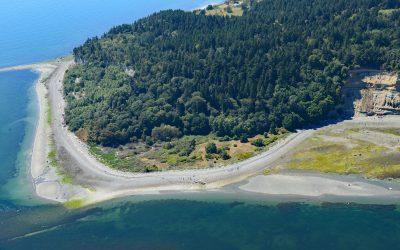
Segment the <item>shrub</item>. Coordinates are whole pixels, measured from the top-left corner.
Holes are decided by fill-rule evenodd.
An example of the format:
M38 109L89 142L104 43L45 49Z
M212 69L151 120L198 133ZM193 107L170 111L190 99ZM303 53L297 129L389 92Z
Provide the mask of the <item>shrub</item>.
M229 141L232 139L228 136L223 136L225 137L220 137L219 140L221 142Z
M263 140L264 139L258 138L251 143L251 144L257 147L264 147L265 145L265 144Z
M158 167L154 165L150 166L145 166L144 171L144 172L148 173L150 172L154 172L158 171Z
M221 150L220 155L223 159L223 160L227 160L231 158L231 157L226 150Z
M163 126L153 128L151 135L155 140L164 141L169 141L174 138L178 138L182 136L182 134L180 130L176 127L168 125L161 125Z
M187 140L179 142L180 143L176 146L178 151L179 151L179 156L188 156L195 150L196 142L193 138L192 140Z
M168 150L174 148L174 144L170 142L167 142L163 147L163 148Z
M249 142L247 136L242 136L240 140L241 143L245 143Z
M152 137L147 137L145 141L147 146L151 146L154 145L154 141L150 138Z
M206 153L209 154L216 154L218 151L217 147L215 143L208 143L206 146Z
M241 154L240 154L237 156L238 160L245 160L253 156L253 152L246 152Z

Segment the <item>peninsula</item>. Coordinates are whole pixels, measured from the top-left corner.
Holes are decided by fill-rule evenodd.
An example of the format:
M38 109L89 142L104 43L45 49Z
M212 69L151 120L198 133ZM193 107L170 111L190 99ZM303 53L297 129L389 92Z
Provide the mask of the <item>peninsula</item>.
M400 118L396 116L398 75L400 69L398 41L399 33L399 6L370 0L354 3L346 1L333 2L324 0L314 1L311 8L309 1L296 1L283 5L280 0L269 1L228 1L224 4L190 12L168 10L154 14L131 25L122 25L114 28L100 38L93 38L74 50L73 58L63 58L53 62L10 68L15 69L31 68L40 71L41 75L36 87L40 106L40 113L32 159L32 176L38 196L69 204L87 204L120 196L165 191L181 191L218 188L261 174L240 189L251 192L311 196L331 195L342 196L377 196L400 197L400 188L395 185L357 181L356 186L345 180L333 180L328 176L311 177L284 172L288 170L321 171L327 173L354 174L378 179L398 178L400 169L396 161L399 138ZM366 154L371 151L381 154L379 159ZM339 157L346 152L350 152L344 160ZM318 191L310 189L310 185L318 186ZM337 159L328 158L332 153Z

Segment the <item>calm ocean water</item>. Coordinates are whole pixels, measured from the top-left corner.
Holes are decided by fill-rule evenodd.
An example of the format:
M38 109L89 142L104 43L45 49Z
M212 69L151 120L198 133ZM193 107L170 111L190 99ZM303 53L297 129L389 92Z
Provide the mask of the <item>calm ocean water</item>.
M31 187L28 183L28 174L27 169L32 143L36 121L37 107L35 100L34 82L37 78L37 73L25 70L19 71L0 73L0 199L10 199L21 202L30 201L32 193Z
M0 181L0 185L5 183L4 182L14 175L13 166L16 160L16 154L13 152L18 152L23 141L26 127L31 124L28 118L27 109L29 101L29 91L31 88L36 77L34 74L28 71L24 71L22 72L9 72L0 74L0 91L1 95L0 102L0 156L1 162ZM12 102L12 106L8 104Z
M124 23L130 23L142 17L163 9L181 9L190 10L218 1L206 0L56 0L14 0L10 1L0 0L0 67L24 64L52 59L71 53L72 49L83 42L89 37L102 34L112 27Z
M243 202L220 202L185 200L155 200L138 203L124 202L110 206L93 208L77 212L66 212L57 207L42 207L27 210L23 209L19 214L12 209L0 216L3 221L0 234L13 240L0 241L0 249L10 249L189 249L193 250L214 249L318 249L356 249L398 249L400 234L399 220L400 215L395 206L348 205L336 204L323 204L319 206L305 204L289 203L276 205L254 204ZM25 237L13 238L14 234L36 232Z
M310 204L294 203L273 204L231 195L227 198L219 194L198 197L194 195L166 196L161 200L150 197L148 201L139 201L135 197L102 204L81 210L70 211L61 206L38 201L33 195L27 169L37 115L37 104L33 86L38 74L28 71L0 73L0 249L397 249L400 242L400 213L395 205ZM114 25L131 22L158 10L172 8L192 9L215 1L203 0L21 0L6 1L2 0L0 6L0 67L24 64L52 59L70 53L73 47L81 43L91 36L100 35Z

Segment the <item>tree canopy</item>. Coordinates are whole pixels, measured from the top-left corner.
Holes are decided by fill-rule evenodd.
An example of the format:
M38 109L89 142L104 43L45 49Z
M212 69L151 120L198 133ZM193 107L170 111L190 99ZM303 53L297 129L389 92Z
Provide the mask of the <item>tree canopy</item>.
M133 24L117 26L99 38L95 37L86 41L82 46L74 49L74 54L77 65L68 71L65 79L64 88L67 101L66 121L72 131L83 129L88 131L90 141L109 146L114 146L156 135L167 139L182 134L204 134L215 133L219 136L242 137L251 136L281 127L292 129L340 114L341 90L349 69L357 67L380 68L390 70L400 70L400 2L393 0L360 0L356 1L340 0L264 0L245 10L243 16L237 17L210 16L177 10L163 11L137 21Z

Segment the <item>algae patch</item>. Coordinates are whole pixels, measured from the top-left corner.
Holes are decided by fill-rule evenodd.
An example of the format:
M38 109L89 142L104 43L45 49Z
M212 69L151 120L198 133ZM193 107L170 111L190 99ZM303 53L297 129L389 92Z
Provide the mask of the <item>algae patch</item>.
M82 199L74 199L63 203L64 206L69 209L75 209L83 207L85 204L84 200Z

